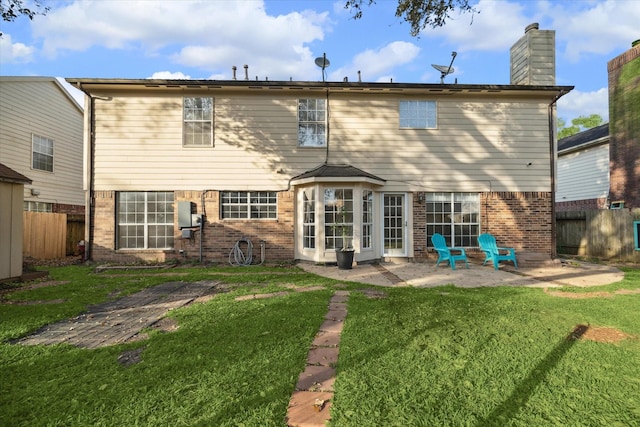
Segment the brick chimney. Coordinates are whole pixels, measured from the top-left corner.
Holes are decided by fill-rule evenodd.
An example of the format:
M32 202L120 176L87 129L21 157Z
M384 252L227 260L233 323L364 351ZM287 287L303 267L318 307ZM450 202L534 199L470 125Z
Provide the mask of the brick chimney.
M511 85L536 85L551 86L555 85L555 30L539 30L539 23L533 23L526 27L524 36L519 39L510 49L511 66L510 81Z
M609 94L609 127L610 139L609 146L610 168L610 201L624 201L625 208L640 208L640 41L636 40L630 49L607 62Z

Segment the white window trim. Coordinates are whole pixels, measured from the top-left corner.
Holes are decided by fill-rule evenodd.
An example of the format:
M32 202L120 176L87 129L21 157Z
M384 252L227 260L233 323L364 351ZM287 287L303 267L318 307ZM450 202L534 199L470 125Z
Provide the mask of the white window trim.
M438 129L438 102L434 100L421 99L417 100L408 100L400 100L398 104L398 125L399 129L403 130L422 129ZM425 126L402 126L402 120L401 107L402 103L432 103L435 111L434 124L433 126L429 126L429 115L425 116Z
M195 96L191 97L183 97L182 118L182 144L183 148L210 148L214 147L214 126L215 104L215 100L213 97L199 96ZM195 99L197 98L204 98L211 99L212 106L211 111L211 115L209 120L201 119L191 119L187 120L185 117L185 99ZM187 144L186 141L185 125L188 123L210 123L210 133L209 138L210 142L206 145Z
M224 221L278 221L278 193L274 191L220 191L220 219ZM275 217L271 218L251 218L251 207L260 205L263 206L275 206ZM247 216L242 218L230 217L224 217L224 206L238 206L243 205L247 207ZM273 194L276 199L274 203L251 203L251 193L269 193L269 195ZM245 193L247 198L247 203L225 203L224 196L225 193Z
M54 173L55 169L55 143L53 139L36 134L32 134L31 159L31 170L49 173ZM35 147L35 142L36 138L37 138L51 142L51 148L52 154L50 155L51 159L51 171L34 167L34 154L39 154L45 156L49 156L49 154L38 152L36 152Z
M297 146L300 148L326 148L327 144L328 114L328 104L326 100L322 98L299 98L297 101L297 108L296 112L298 129L297 139L298 143ZM301 121L299 116L300 108L300 102L304 100L320 100L324 101L324 118L320 121ZM323 144L319 145L309 145L300 143L300 134L299 136L300 128L300 124L320 124L324 125L325 133L324 132Z

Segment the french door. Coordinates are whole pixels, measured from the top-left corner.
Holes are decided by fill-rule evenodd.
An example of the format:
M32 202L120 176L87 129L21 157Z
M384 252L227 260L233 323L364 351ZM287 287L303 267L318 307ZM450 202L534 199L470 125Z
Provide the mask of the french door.
M383 196L383 256L406 256L407 238L406 199L405 194L399 193L385 193Z

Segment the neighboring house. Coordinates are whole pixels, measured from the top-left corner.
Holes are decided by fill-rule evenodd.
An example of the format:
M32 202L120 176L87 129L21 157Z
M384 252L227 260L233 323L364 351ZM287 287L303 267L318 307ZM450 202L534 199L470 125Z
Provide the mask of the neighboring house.
M555 32L538 30L537 24L528 27L523 38L512 47L512 85L433 84L222 80L66 79L89 96L86 113L87 191L92 202L89 208L88 256L94 260L124 262L203 256L208 261L226 262L234 245L244 239L264 244L267 261L296 259L322 263L336 262L335 250L343 245L341 230L345 230L358 262L394 257L425 260L432 233L442 233L450 245L476 248L478 234L492 232L500 243L517 248L520 257L532 253L547 259L555 255L553 224L555 134L550 124L555 122L554 102L573 88L555 85Z
M604 209L608 208L609 204L608 198L609 192L609 124L607 123L562 139L558 141L558 165L556 201L556 211L574 211Z
M31 180L25 176L0 163L0 280L21 277L23 269L23 200L24 186L32 183Z
M605 209L612 207L640 208L640 41L635 41L630 49L608 62L607 66L609 78L609 113L610 123L587 130L558 141L558 168L556 202L556 210L560 212Z
M640 40L635 40L630 49L607 62L609 97L610 143L610 201L623 201L625 208L640 208Z
M0 162L18 172L31 178L32 183L24 186L24 210L46 212L84 214L85 196L83 189L83 110L58 80L52 77L16 77L0 76Z

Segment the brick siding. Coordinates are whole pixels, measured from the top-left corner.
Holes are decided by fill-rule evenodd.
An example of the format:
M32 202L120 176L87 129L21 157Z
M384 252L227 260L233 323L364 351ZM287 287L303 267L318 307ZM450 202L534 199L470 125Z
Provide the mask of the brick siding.
M607 200L606 196L601 198L587 199L571 201L567 201L557 202L555 206L556 212L573 211L598 210L607 208Z
M480 225L481 233L492 233L500 245L513 247L520 252L527 252L540 254L549 259L554 256L553 235L552 196L550 192L494 192L490 193L482 193L480 197ZM418 260L432 258L433 254L426 250L427 240L425 223L426 219L426 205L418 201L415 196L413 206L413 232L414 258Z

